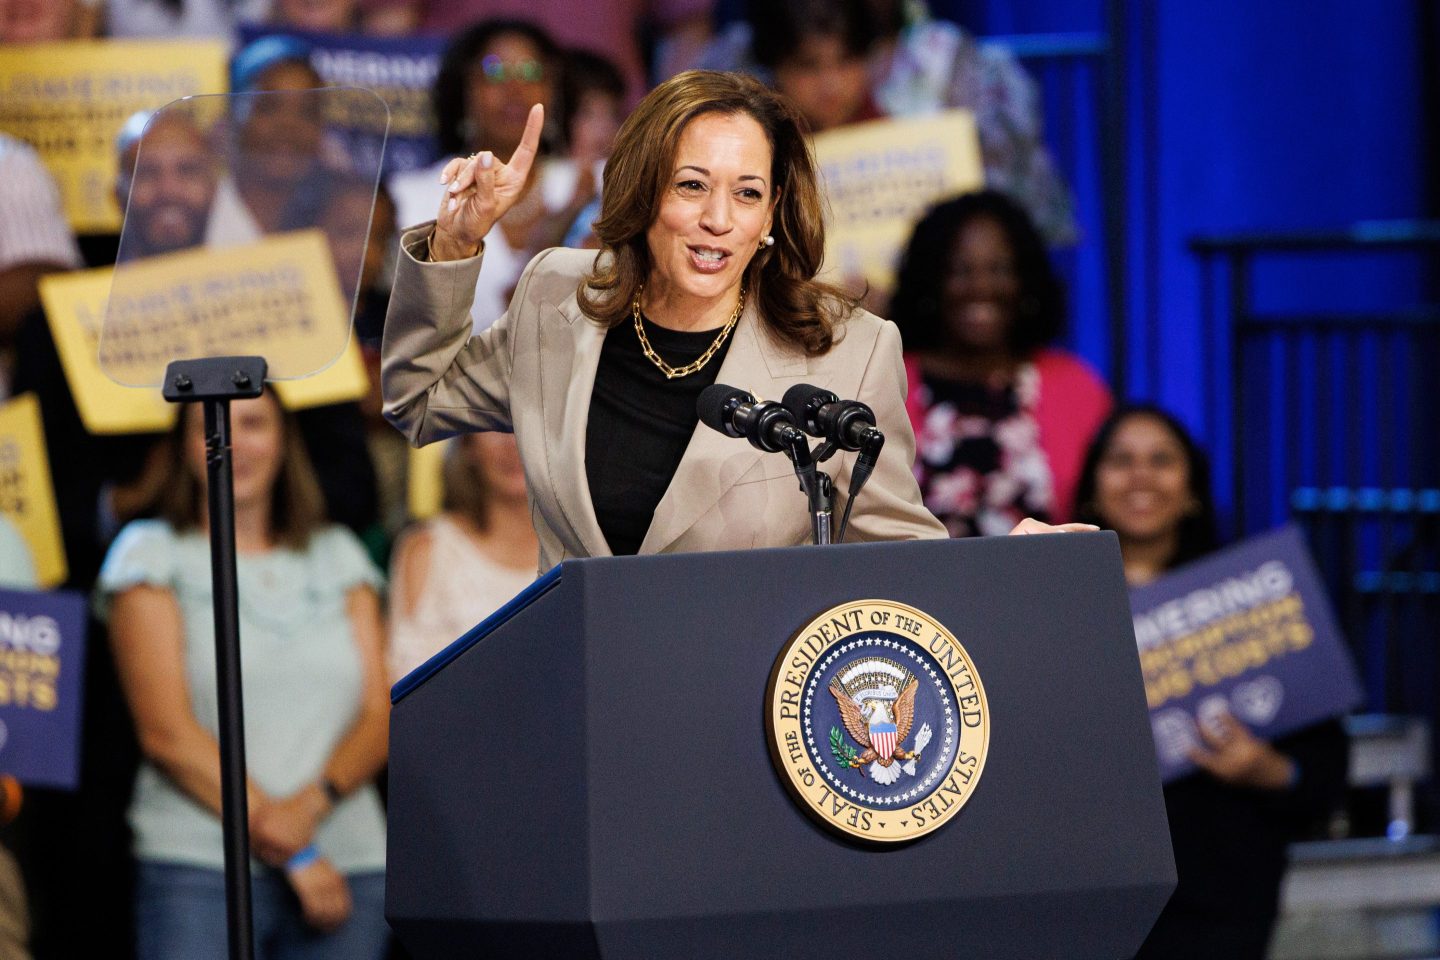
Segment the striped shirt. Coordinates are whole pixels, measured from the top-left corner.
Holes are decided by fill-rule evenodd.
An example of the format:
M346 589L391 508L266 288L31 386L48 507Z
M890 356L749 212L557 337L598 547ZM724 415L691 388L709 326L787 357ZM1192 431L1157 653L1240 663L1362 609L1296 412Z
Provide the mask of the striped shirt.
M19 140L0 133L0 271L23 264L40 263L79 268L82 264L78 247L65 219L56 183L31 147Z

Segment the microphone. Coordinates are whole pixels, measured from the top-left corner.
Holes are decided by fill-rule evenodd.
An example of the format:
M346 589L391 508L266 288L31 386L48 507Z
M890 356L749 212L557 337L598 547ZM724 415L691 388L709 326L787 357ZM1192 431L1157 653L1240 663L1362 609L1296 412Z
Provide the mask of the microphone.
M796 427L794 418L783 404L771 401L759 401L747 391L718 383L703 389L697 399L697 413L702 423L729 437L747 439L754 447L766 452L784 452L792 461L800 487L809 500L812 533L817 544L831 543L830 525L833 502L832 486L828 474L818 471L805 434Z
M700 420L706 425L730 437L747 439L754 447L766 452L790 452L806 445L803 434L797 429L792 415L782 404L771 401L760 401L744 390L717 383L703 389L697 400L697 412Z
M836 448L849 451L859 451L883 442L883 436L877 428L874 413L865 403L852 400L841 400L834 392L802 382L789 388L781 401L799 426L808 434L825 439Z
M810 435L823 438L826 442L817 459L826 460L835 449L860 451L851 473L845 508L835 542L843 542L854 502L872 474L885 441L884 434L878 429L873 411L861 401L843 400L831 391L802 382L787 389L782 402L795 420Z

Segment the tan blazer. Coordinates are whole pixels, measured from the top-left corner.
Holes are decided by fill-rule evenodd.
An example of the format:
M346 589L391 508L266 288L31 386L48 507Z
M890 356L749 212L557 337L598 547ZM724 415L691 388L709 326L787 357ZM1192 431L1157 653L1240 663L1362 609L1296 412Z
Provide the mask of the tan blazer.
M567 558L611 555L590 499L585 462L588 412L605 330L582 314L577 302L578 285L594 263L594 251L550 249L533 259L520 278L508 312L482 333L472 336L469 308L482 257L444 263L422 262L429 224L405 233L384 333L381 373L385 416L417 446L472 430L514 430L524 468L543 571ZM923 506L913 473L914 437L904 407L905 378L896 326L859 310L847 323L841 340L825 355L811 358L768 337L750 298L716 379L766 399L779 399L790 385L804 381L870 404L887 439L879 464L855 505L846 541L945 537L944 528ZM810 540L808 512L790 461L698 424L640 548L642 554L796 545ZM824 466L836 479L837 523L855 454L844 454Z

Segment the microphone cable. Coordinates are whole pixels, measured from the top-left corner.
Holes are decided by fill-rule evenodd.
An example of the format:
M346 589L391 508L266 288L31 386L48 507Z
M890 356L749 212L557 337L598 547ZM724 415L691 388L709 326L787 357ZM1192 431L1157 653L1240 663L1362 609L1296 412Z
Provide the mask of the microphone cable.
M879 455L885 441L884 435L877 429L872 428L867 430L861 440L861 450L851 474L847 490L845 506L835 540L836 543L843 543L848 526L852 506L856 498L869 479L878 461Z

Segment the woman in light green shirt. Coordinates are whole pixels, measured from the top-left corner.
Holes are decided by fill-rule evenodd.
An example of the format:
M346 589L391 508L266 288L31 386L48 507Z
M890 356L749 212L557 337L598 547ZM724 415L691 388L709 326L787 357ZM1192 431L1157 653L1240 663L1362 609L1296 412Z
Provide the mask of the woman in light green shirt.
M372 780L385 762L389 720L377 572L348 530L323 524L323 501L299 434L273 394L232 404L236 529L251 847L256 859L254 905L257 957L380 958L387 942L383 914L384 817ZM129 813L140 868L137 898L137 944L140 960L189 960L224 956L226 942L214 633L205 492L205 452L201 409L193 404L177 424L163 519L133 522L116 539L100 575L100 599L109 616L116 663L144 755Z

